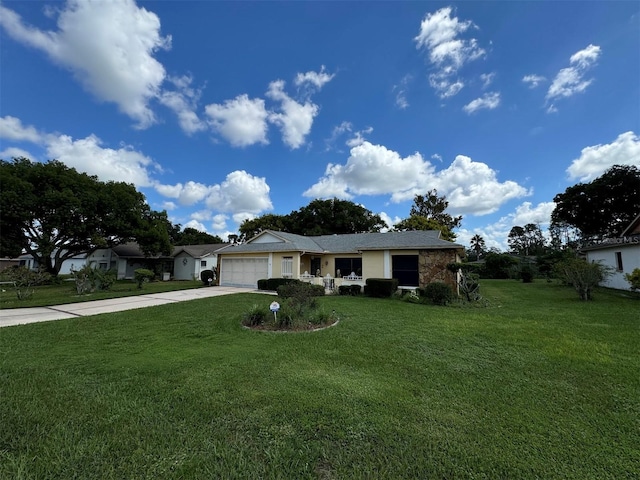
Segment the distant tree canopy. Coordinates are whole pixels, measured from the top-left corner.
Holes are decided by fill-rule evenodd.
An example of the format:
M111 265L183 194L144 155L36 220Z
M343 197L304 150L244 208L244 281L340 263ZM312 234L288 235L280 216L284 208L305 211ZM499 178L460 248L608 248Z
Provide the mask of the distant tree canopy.
M142 195L133 185L122 182L101 182L96 177L81 173L55 160L45 163L33 162L25 158L15 158L12 162L0 160L0 229L1 233L0 256L18 256L23 250L28 253L51 274L57 275L64 260L79 254L89 253L99 248L107 248L129 241L136 241L147 255L170 254L171 249L166 212L152 211Z
M428 191L426 195L416 195L414 198L414 203L410 211L410 216L394 225L394 229L399 231L410 230L441 230L441 238L451 241L455 240L456 236L452 229L459 227L461 223L462 216L455 217L445 212L449 204L445 196L439 196L436 189Z
M206 233L191 227L186 227L184 230L173 235L172 242L173 245L203 245L223 243L223 241L219 236Z
M528 256L529 255L540 255L544 253L545 247L545 240L542 232L539 226L530 222L523 227L519 226L514 226L510 231L508 237L508 242L511 252L520 255Z
M308 205L286 215L269 214L250 220L246 220L239 226L242 241L248 240L262 231L268 229L303 235L319 235L376 232L387 226L380 216L355 203L335 198L326 200L317 199L312 201Z
M556 206L552 214L552 227L563 231L571 227L578 229L583 240L597 240L607 237L618 237L622 232L640 212L640 170L635 166L614 165L601 176L588 183L580 183L566 189L564 193L559 194L554 197Z

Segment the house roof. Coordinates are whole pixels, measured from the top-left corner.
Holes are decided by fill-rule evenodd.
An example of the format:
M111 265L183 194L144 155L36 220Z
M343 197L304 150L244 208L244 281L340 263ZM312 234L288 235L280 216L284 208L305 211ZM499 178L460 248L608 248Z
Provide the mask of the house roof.
M622 237L626 236L630 236L636 234L640 234L640 213L622 233Z
M440 239L440 232L435 230L425 231L416 231L330 235L312 236L305 236L283 232L265 230L244 244L233 245L224 249L220 254L243 253L260 253L290 251L297 251L309 253L356 253L368 250L430 249L463 249L462 245ZM264 241L270 237L275 237L276 241Z
M587 246L580 249L583 251L590 251L604 249L616 248L637 247L640 243L640 215L638 215L621 234L620 237L614 238L608 238L599 243Z
M228 243L216 243L218 244L190 245L175 246L172 253L174 257L183 252L189 255L194 258L203 258L213 254L217 251L231 244Z

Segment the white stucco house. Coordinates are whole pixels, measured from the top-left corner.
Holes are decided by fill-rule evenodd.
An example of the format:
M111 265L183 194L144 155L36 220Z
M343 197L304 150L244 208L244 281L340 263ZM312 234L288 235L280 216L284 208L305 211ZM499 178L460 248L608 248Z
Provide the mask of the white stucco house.
M220 244L191 245L181 246L175 246L173 253L174 262L173 265L173 278L176 280L196 280L200 279L200 273L205 270L211 270L217 273L218 256L217 251L229 245L227 242Z
M592 262L599 262L612 269L613 274L606 279L601 285L606 287L625 290L630 289L630 284L625 278L625 274L629 274L635 269L640 267L640 215L638 215L624 231L620 237L609 239L605 239L603 242L583 248L582 251L586 256L587 261Z

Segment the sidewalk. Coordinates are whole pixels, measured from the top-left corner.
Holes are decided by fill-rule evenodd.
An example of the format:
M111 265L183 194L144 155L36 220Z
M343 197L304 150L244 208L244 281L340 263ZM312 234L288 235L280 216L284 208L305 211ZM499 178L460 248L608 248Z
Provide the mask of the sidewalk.
M218 287L200 288L117 298L112 299L91 301L46 307L40 307L0 310L0 328L10 326L49 321L114 312L191 300L238 293L267 293L250 288L228 287Z

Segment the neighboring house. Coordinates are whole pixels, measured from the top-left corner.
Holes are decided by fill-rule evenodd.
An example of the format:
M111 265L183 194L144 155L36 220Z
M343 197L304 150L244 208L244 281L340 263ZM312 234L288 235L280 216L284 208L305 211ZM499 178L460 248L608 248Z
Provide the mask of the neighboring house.
M218 244L195 245L175 246L173 253L174 262L173 273L174 280L196 280L200 279L200 273L204 270L212 270L217 273L218 257L216 252L221 249L229 245L228 243L222 243Z
M322 278L326 285L337 286L351 283L364 284L368 278L396 278L402 287L423 287L427 284L436 281L446 282L457 290L457 276L446 268L449 263L458 262L464 251L464 246L440 239L440 231L417 231L311 236L305 236L269 230L265 230L245 243L231 245L217 252L220 259L220 285L231 286L256 287L258 279L271 278L296 278L309 281Z
M606 266L611 267L613 274L606 279L601 285L607 287L626 290L630 288L630 283L624 278L625 274L629 274L635 269L640 267L640 215L638 215L625 230L620 237L611 239L606 239L601 243L582 248L582 251L589 262L599 262Z

